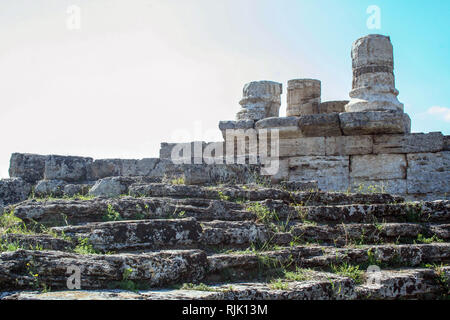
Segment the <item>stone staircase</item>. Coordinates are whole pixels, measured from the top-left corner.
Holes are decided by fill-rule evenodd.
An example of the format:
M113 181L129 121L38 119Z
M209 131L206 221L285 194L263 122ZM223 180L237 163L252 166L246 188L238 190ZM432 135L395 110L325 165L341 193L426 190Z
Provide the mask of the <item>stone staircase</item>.
M177 184L139 182L130 185L128 195L113 197L34 198L9 206L1 218L0 299L225 299L391 299L448 298L450 281L450 202L446 200L407 202L401 197L387 194L363 194L311 191L293 191L276 186L240 185L193 186ZM68 290L67 283L74 266L80 270L80 290Z

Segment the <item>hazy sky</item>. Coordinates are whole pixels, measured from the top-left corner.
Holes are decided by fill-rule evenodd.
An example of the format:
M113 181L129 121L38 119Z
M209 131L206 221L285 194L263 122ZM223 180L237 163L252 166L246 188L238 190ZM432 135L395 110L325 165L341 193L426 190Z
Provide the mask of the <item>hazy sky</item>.
M400 92L399 99L411 117L413 132L441 131L450 135L450 60L449 29L450 1L378 0L270 0L12 0L0 2L0 138L0 177L7 177L10 154L14 152L78 155L100 158L134 158L157 157L160 141L179 142L196 140L221 141L218 121L233 119L238 110L243 84L255 80L273 80L283 83L284 91L281 115L285 115L286 83L291 78L316 78L322 80L322 101L347 99L351 84L351 68L350 49L353 41L366 34L379 33L391 36L394 47L396 85ZM368 30L366 10L371 4L381 8L381 30ZM75 16L72 5L80 9L80 29L73 29Z

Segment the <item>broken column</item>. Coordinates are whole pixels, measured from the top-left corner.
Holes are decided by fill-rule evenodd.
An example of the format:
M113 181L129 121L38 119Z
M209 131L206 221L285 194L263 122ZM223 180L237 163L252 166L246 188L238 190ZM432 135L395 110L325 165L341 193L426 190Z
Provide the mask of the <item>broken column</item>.
M311 79L296 79L288 81L287 102L287 109L286 116L297 116L304 115L315 114L319 113L319 105L321 101L321 83L319 80Z
M351 99L344 109L348 112L377 111L398 111L403 112L403 104L398 101L397 97L399 92L395 88L393 48L389 37L381 35L372 34L361 38L355 41L353 45L351 54L352 58L353 77L352 90L349 95Z
M255 120L255 121L270 117L278 117L281 104L282 84L280 83L269 81L254 81L256 82L251 82L245 85L243 91L243 97L240 103L242 109L237 113L236 118L238 120Z

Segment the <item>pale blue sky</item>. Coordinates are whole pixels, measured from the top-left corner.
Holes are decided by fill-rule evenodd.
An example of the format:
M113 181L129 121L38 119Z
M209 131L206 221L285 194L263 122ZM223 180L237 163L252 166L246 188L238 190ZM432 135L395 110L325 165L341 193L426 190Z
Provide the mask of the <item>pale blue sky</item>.
M350 52L352 41L371 32L389 35L394 46L396 85L400 92L399 99L411 117L413 132L441 131L450 135L450 69L449 30L450 1L377 0L166 0L15 0L0 2L0 138L0 177L6 177L11 152L82 155L97 158L140 158L157 156L161 141L221 140L218 121L234 118L244 83L254 80L272 80L282 82L285 90L287 81L294 78L316 78L322 80L322 101L347 99L351 84L351 65ZM381 30L368 30L366 23L369 16L365 11L370 4L381 8ZM81 30L69 30L66 25L69 5L78 5L81 10ZM283 94L282 116L285 112L285 94Z

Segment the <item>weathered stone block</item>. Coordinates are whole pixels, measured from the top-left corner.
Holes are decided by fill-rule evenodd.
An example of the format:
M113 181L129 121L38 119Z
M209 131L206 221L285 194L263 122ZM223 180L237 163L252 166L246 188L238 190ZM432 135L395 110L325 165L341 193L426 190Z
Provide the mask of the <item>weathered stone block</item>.
M90 167L89 180L96 180L108 177L116 176L120 176L122 171L122 159L99 159L94 161Z
M345 105L349 103L348 99L343 101L329 101L320 103L319 108L319 113L338 113L345 112Z
M407 155L408 164L407 177L407 192L410 194L438 193L446 193L450 192L450 151L443 151L445 152L431 153L415 153Z
M93 196L112 197L116 197L126 193L128 188L128 182L127 178L121 177L107 177L109 178L104 178L97 181L93 187L89 191L89 195Z
M402 194L406 194L407 190L406 184L407 184L406 179L401 179L379 180L368 180L356 178L351 178L350 182L351 184L351 189L353 192L364 193L370 192L377 193Z
M280 139L279 148L279 153L280 157L294 156L325 155L325 137L307 137L309 138L285 139Z
M48 157L46 156L31 154L13 153L11 157L10 162L9 174L11 178L21 178L30 183L34 183L44 178L45 162Z
M377 154L402 153L416 153L435 152L442 151L444 147L444 136L439 132L433 132L427 134L419 133L400 135L380 135L374 136L374 143L373 152Z
M349 155L368 154L372 153L373 147L373 140L372 136L339 136L335 137L325 137L326 155Z
M400 134L405 133L405 120L403 112L391 111L368 111L366 112L345 112L339 114L340 122L340 126L344 135L360 135L383 134Z
M34 192L36 196L41 197L50 196L59 197L63 195L64 193L64 188L67 183L61 180L40 180L35 187Z
M280 139L289 138L295 138L303 136L298 125L299 119L300 118L292 116L293 117L277 117L267 118L256 122L255 127L257 130L266 129L279 129L279 135Z
M78 195L86 195L89 191L92 185L90 184L68 184L64 186L64 195L67 196L72 197Z
M340 128L339 121L339 116L335 112L330 114L322 114L306 115L299 117L299 126L303 136L308 137L338 136L342 135Z
M318 181L318 186L320 190L327 191L340 191L347 190L349 186L349 156L304 156L302 157L294 157L289 159L289 181L309 181L314 180Z
M370 180L402 179L406 179L406 156L402 154L379 154L375 155L355 155L350 157L350 178L360 178Z
M31 192L31 185L21 178L13 178L9 179L0 179L0 207L5 206L17 203L26 200L29 196Z
M91 170L90 168L92 164L93 160L92 158L76 157L68 156L62 156L52 155L47 158L45 165L44 180L63 180L69 182L79 182L87 180L88 174Z
M444 145L443 150L446 151L450 151L450 136L446 135L443 140L444 140Z

